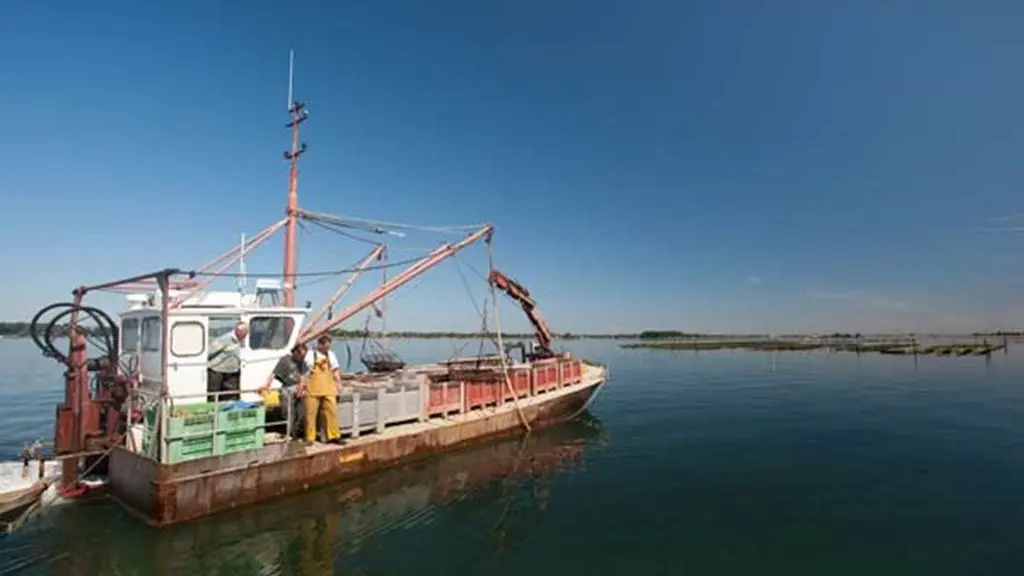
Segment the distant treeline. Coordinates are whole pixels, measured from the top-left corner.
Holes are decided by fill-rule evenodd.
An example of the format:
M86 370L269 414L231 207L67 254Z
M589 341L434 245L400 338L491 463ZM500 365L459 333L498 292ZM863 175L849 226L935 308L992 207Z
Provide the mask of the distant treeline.
M694 333L671 330L650 330L641 332L638 334L628 336L641 340L679 340L708 339L759 339L766 338L768 335L760 334L716 333ZM850 334L835 333L830 335L820 335L820 337L837 338L849 338L860 337L859 333L855 336ZM801 337L804 335L792 335L788 337Z
M487 337L494 336L479 332L438 331L434 332L418 331L388 331L385 336L393 338L432 339L451 339ZM30 336L30 322L0 322L0 336L15 338ZM554 336L559 339L592 339L597 338L612 339L616 338L635 339L637 334L583 334L561 333ZM337 338L362 338L366 333L362 330L334 330L330 333ZM533 338L535 334L529 333L503 333L502 337L510 339L520 339ZM55 327L54 336L62 336L67 334L67 324L62 324ZM386 334L371 332L371 336L380 337ZM98 331L89 326L90 332Z
M599 333L556 333L555 338L561 340L594 339L637 340L654 340L764 338L764 334L730 334L696 333L673 330L647 330L642 332L605 334ZM379 338L384 335L393 338L424 339L465 339L494 336L479 332L437 331L390 331L385 334L373 332L369 335ZM0 322L0 336L15 338L30 336L30 324L26 322ZM839 339L857 339L863 336L859 333L834 332L830 334L821 334L807 335L795 334L775 337L798 338L809 337ZM1024 337L1024 331L997 331L993 332L975 332L970 335L977 337ZM330 333L337 338L351 339L362 338L365 334L363 330L335 330ZM510 339L527 339L535 337L533 333L503 333L503 337ZM53 335L58 336L66 334L66 325L59 325Z
M0 322L0 335L15 337L26 337L30 335L29 323L25 322Z
M492 338L496 337L496 333L474 332L444 331L429 332L425 331L389 331L385 333L372 331L368 335L375 338L385 337L394 338L423 339L455 339ZM554 333L554 338L561 340L594 339L636 339L638 334L576 334L568 333ZM368 334L362 330L331 330L331 335L337 338L350 339L363 338ZM506 339L516 340L536 338L534 333L515 333L503 332L502 337Z
M764 335L748 334L726 334L704 333L694 333L672 330L649 330L634 334L627 335L630 338L645 340L690 339L753 338L760 338Z
M30 324L27 322L0 322L0 336L15 338L30 337ZM68 324L57 324L54 328L51 334L54 337L63 337L67 335L68 331ZM88 326L83 328L90 334L102 334L106 330L92 326Z
M562 340L589 339L625 339L629 340L642 339L648 340L690 338L712 338L716 335L706 335L676 331L646 331L638 333L604 334L594 333L556 333L554 338ZM494 336L480 332L440 331L388 331L385 336L396 338L431 339L461 339ZM0 335L11 337L26 337L30 335L30 324L26 322L0 322ZM332 330L331 334L337 338L362 338L366 333L362 330ZM534 337L534 333L503 333L503 337L513 339L525 339ZM66 325L59 325L57 334L66 333ZM371 332L370 336L377 337L385 335L377 332Z

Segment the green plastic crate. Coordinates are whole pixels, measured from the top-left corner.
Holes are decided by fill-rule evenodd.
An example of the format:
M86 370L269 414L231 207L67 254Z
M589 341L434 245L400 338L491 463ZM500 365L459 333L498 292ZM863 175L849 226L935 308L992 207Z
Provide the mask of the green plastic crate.
M176 464L182 462L212 456L214 453L215 443L212 435L171 440L168 444L168 450L165 456L164 464ZM151 438L150 434L144 434L141 449L141 454L148 454Z
M217 413L217 429L218 433L224 432L247 431L258 428L262 435L266 420L266 412L264 406L258 406L253 408L222 410Z
M223 455L250 450L258 449L264 447L264 438L265 434L262 428L257 429L222 432L218 432L214 449L214 453L218 455Z
M179 438L186 435L192 435L213 432L216 409L216 405L212 403L203 403L201 404L182 405L171 408L171 416L168 420L167 427L167 437L171 439ZM147 434L157 426L157 414L158 408L154 407L147 411L145 422Z
M212 435L172 440L169 443L166 458L166 464L175 464L186 461L207 457L214 455L215 443Z

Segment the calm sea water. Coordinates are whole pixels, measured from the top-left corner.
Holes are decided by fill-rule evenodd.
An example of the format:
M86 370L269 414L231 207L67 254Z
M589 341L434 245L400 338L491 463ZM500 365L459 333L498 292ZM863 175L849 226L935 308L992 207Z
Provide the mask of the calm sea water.
M678 352L619 350L614 342L571 342L574 353L612 365L612 378L586 418L556 428L463 451L355 482L237 511L161 532L151 531L105 501L55 506L14 536L0 539L0 574L489 574L923 574L1018 574L1024 552L1024 349L991 358L920 358L818 353ZM60 398L59 370L24 341L0 341L0 459L13 459L23 442L52 435L53 404ZM398 342L397 348L410 362L450 356L457 342Z

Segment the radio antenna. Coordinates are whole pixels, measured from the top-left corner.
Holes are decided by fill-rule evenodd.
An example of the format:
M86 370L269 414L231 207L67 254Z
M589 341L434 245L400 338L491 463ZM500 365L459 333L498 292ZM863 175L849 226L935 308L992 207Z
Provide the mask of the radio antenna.
M292 49L289 53L289 64L288 87L288 98L286 110L290 112L293 104L293 89L294 67L294 50Z

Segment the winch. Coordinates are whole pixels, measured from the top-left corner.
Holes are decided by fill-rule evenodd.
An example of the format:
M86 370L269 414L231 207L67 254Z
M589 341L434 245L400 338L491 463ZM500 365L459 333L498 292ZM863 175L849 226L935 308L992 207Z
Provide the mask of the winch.
M130 377L134 370L129 360L122 367L119 356L119 328L109 315L100 309L71 302L58 302L40 309L31 320L30 333L32 340L44 355L65 366L66 400L57 407L53 452L56 457L79 455L88 457L119 443L126 430L126 419L121 411L129 393ZM57 347L59 339L68 339L69 345Z

